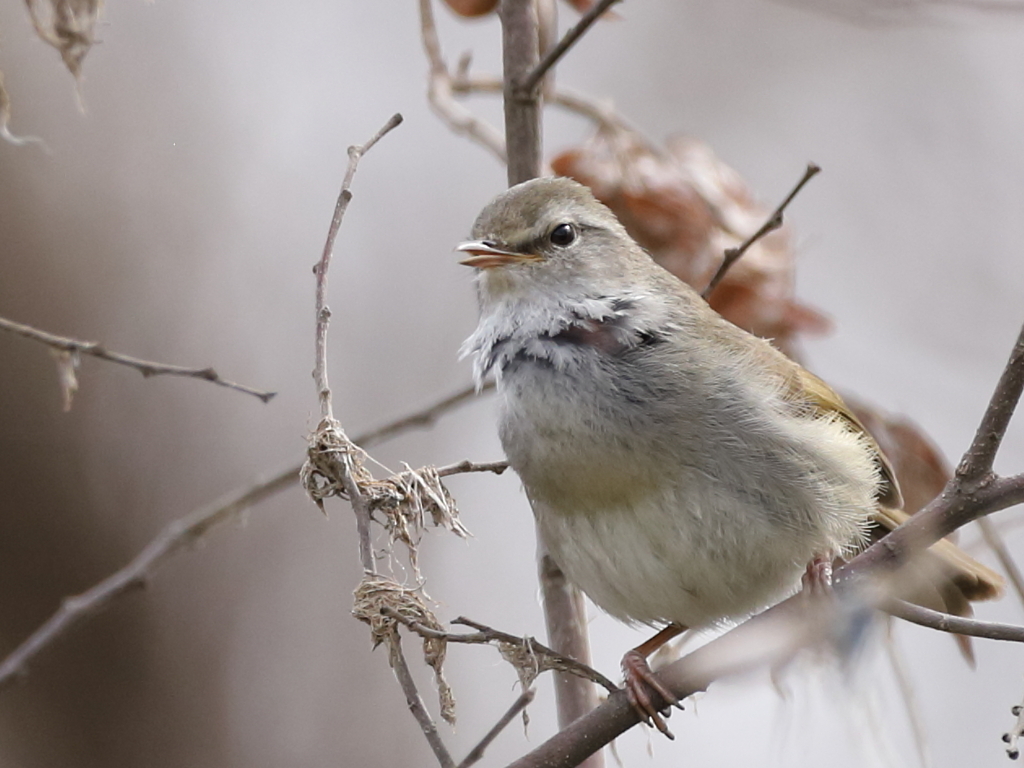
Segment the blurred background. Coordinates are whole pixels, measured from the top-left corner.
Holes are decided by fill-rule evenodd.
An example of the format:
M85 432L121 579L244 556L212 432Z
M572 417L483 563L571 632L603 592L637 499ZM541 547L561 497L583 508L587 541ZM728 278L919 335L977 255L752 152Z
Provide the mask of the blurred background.
M53 359L40 344L0 333L0 654L7 654L60 605L126 563L171 519L299 461L318 413L313 384L313 264L320 253L351 144L363 142L396 110L407 119L362 161L331 269L331 376L337 412L351 435L424 406L468 383L471 371L456 353L477 319L470 273L451 254L484 203L503 188L505 170L479 147L451 134L426 106L426 63L415 4L312 0L302 3L176 1L109 3L77 88L55 52L36 37L22 3L0 4L0 66L10 95L13 133L42 137L47 147L0 142L0 315L153 360L216 368L225 377L280 393L270 404L198 381L154 378L86 357L73 410L63 414ZM633 2L618 6L619 20L599 24L558 69L558 82L607 101L655 140L680 132L708 141L768 204L784 197L809 159L825 168L789 211L799 253L798 296L832 318L834 333L803 342L806 363L828 381L892 413L910 416L954 462L969 441L1024 317L1024 87L1024 12L1017 6L881 2ZM122 599L40 655L21 684L0 693L0 766L396 766L434 763L381 651L371 653L368 631L348 614L360 571L348 506L330 503L328 520L295 488L260 506L162 567L146 590ZM767 672L716 685L673 720L674 744L633 729L616 746L626 765L911 766L921 761L885 655L874 646L845 671L820 658L798 663L773 684ZM420 559L442 621L463 614L513 633L543 635L530 512L514 475L455 477L449 482L473 539L428 534ZM965 666L948 636L898 625L895 641L905 656L932 766L1002 766L1011 707L1024 693L1020 648L978 640L976 671ZM455 647L447 671L460 705L458 730L441 729L457 756L463 755L516 697L515 674L490 648ZM426 432L411 433L372 452L387 466L501 459L490 402L482 398ZM472 49L475 71L498 73L501 35L494 16L466 22L440 6L435 11L448 60ZM528 733L515 724L489 749L485 764L500 765L542 741L554 728L550 680L541 682ZM596 666L613 677L622 652L644 637L591 610ZM551 111L544 136L548 156L585 141L593 127L582 118ZM1024 470L1024 428L1013 425L996 469ZM979 610L981 618L1022 623L1022 606L1013 595ZM1012 550L1024 554L1013 511L996 516ZM498 124L498 99L480 96L468 106ZM437 712L428 675L421 675L423 696Z

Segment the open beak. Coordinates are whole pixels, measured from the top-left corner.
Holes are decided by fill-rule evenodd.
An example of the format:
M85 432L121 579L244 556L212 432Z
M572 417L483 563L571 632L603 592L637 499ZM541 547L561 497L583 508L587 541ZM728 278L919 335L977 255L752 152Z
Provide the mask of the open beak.
M471 241L459 245L454 251L469 254L467 258L460 260L460 264L480 269L485 269L540 260L539 256L527 253L518 253L499 249L489 242L481 241Z

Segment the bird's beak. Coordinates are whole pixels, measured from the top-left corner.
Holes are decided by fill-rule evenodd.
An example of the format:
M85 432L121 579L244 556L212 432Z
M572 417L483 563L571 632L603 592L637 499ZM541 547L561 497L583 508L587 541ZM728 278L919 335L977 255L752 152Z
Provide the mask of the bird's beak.
M520 253L503 250L496 247L491 243L483 241L472 241L460 244L454 251L469 254L467 258L460 260L460 264L480 269L485 269L540 260L539 256L528 253Z

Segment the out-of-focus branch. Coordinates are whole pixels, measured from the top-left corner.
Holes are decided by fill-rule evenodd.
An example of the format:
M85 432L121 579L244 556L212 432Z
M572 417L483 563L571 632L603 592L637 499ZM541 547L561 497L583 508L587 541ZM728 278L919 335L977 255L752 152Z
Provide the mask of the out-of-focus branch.
M453 79L444 61L433 15L432 0L419 0L421 33L430 68L428 90L428 100L437 115L458 135L465 136L479 144L489 151L503 164L507 161L504 139L499 131L474 115L453 98Z
M707 300L733 264L756 242L782 226L784 211L809 180L821 170L816 164L809 163L801 179L760 228L737 247L726 249L723 261L702 294L703 298Z
M78 356L83 354L136 369L146 377L164 375L195 378L204 380L257 397L267 403L276 393L259 390L221 378L213 368L196 369L150 361L106 350L100 343L83 341L56 335L4 318L0 318L0 330L5 330L42 343L57 351L62 386L65 396L65 410L69 410L72 396L77 389L74 371L78 364Z
M293 485L297 479L297 467L292 467L262 483L195 511L170 523L126 566L83 593L64 599L59 610L20 645L0 664L0 689L4 688L27 669L29 661L63 634L117 598L135 589L143 587L163 562L175 553L201 539L209 529L235 518L242 511Z
M1024 642L1024 627L993 622L986 622L939 612L901 600L891 600L884 604L884 610L892 615L909 622L945 632L989 639L1018 642Z
M198 509L170 523L126 566L80 595L66 598L59 610L0 663L0 691L26 671L31 660L56 640L82 621L96 614L109 603L143 585L166 559L202 538L210 530L236 518L239 513L298 483L301 464L296 464L255 485L228 494L224 500ZM424 409L357 436L355 442L366 447L380 443L416 428L430 425L439 418L469 401L463 390ZM473 465L484 471L498 471L488 465Z
M1024 604L1024 576L1008 549L1000 533L989 518L979 518L976 522L981 532L985 543L994 553L1021 603Z

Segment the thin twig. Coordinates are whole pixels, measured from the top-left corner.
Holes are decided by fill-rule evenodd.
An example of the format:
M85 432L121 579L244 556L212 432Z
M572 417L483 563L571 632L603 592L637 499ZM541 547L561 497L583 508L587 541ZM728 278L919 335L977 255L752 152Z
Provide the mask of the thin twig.
M992 469L994 459L1024 388L1024 327L1022 327L1010 356L1010 360L1005 367L971 445L956 470L956 477L966 481L985 482Z
M242 511L293 485L298 480L297 467L291 467L268 480L206 507L201 508L168 524L130 563L83 593L64 599L59 610L17 647L0 665L0 690L27 670L29 661L58 637L117 598L144 585L163 562L176 552L197 541L210 529L236 517Z
M591 7L581 18L576 25L569 29L557 44L549 50L537 66L525 76L517 87L521 94L530 95L537 89L541 81L547 73L587 31L594 22L612 5L621 0L600 0Z
M816 164L809 163L801 179L779 206L775 210L767 220L764 225L737 247L726 249L722 263L702 294L703 298L708 299L728 270L753 244L770 233L780 228L783 223L783 214L786 208L809 180L821 170Z
M476 386L470 385L428 407L368 432L353 441L365 448L413 428L422 428L432 426L435 421L450 410L472 400L478 393ZM494 391L495 385L491 380L480 389L479 393Z
M532 702L535 696L534 688L529 688L521 694L494 726L468 754L459 764L457 768L468 768L480 760L486 749L509 723Z
M445 477L462 473L491 472L500 476L509 466L507 461L502 461L483 463L475 463L468 460L463 461L442 467L437 468L436 472L439 477Z
M941 631L957 634L1004 641L1024 642L1024 627L1015 625L981 621L957 616L936 611L901 600L894 599L884 602L884 610L892 615L909 622Z
M453 98L453 79L443 59L439 38L434 20L432 0L419 0L421 32L424 47L430 67L428 89L428 100L437 115L455 133L471 139L492 153L502 164L506 163L505 141L500 132L492 126L474 115Z
M313 373L317 388L323 418L333 418L330 391L327 376L327 351L326 340L330 315L330 311L326 304L327 277L336 237L346 210L352 196L350 189L360 158L389 132L402 122L402 116L396 113L385 124L367 143L361 146L350 146L348 150L349 162L342 184L320 261L313 267L316 278L316 361Z
M0 663L0 690L27 671L29 662L58 638L109 603L149 580L163 561L197 540L213 528L234 519L241 512L298 483L301 463L289 467L263 482L228 494L226 500L202 507L169 523L134 559L121 569L81 594L64 600L61 608ZM467 402L469 398L450 396L427 408L355 437L356 444L367 446L383 442L413 428L431 424L445 414Z
M598 671L539 642L536 638L516 636L463 617L456 618L450 623L468 626L478 631L474 633L454 633L440 631L409 619L397 611L385 607L381 609L384 614L398 621L425 639L436 639L454 643L481 645L497 642L504 643L521 648L538 657L547 657L559 667L565 669L578 677L600 685L610 692L618 691L618 686Z
M996 556L1020 601L1024 604L1024 576L1013 558L995 525L989 518L985 517L976 521L981 531L984 541Z
M396 630L389 645L391 653L390 657L391 665L406 697L408 707L420 726L441 767L446 768L455 768L455 763L443 742L441 738L436 725L429 714L419 694L401 647L401 636Z
M4 318L0 318L0 329L8 331L43 343L58 351L73 354L83 354L136 369L145 377L165 375L195 378L204 380L257 397L265 403L274 397L276 393L259 390L221 378L212 367L197 369L149 361L106 350L100 343L83 341L56 335Z

